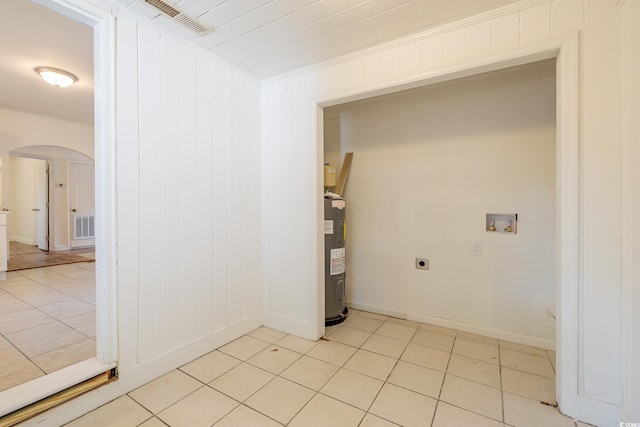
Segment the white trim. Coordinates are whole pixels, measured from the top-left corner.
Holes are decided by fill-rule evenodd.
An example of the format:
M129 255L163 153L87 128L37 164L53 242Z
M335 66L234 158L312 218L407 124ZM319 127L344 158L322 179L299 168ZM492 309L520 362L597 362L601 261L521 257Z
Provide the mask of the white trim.
M261 80L261 85L267 85L282 79L287 79L299 75L327 68L363 57L424 39L471 26L479 23L484 22L510 14L518 12L543 4L549 3L554 0L522 0L522 1L484 12L427 30L380 44L335 58L314 64Z
M408 89L444 81L556 57L557 61L557 133L556 154L557 176L556 180L557 214L557 295L558 317L556 332L557 362L556 396L562 412L573 417L578 416L585 421L603 425L611 424L617 420L617 407L585 396L580 392L578 384L583 372L579 370L578 359L581 350L578 346L580 289L583 269L581 256L582 232L580 204L582 196L582 179L580 118L581 114L580 34L576 32L564 37L520 47L509 52L434 70L409 78L399 79L368 87L336 93L316 99L317 105L324 107ZM322 168L322 156L316 159L318 170ZM317 231L319 237L324 233L320 224ZM318 138L317 144L323 147L324 141ZM316 125L322 126L322 117ZM317 301L318 308L323 304Z
M412 321L473 333L506 341L543 348L551 350L555 350L555 341L546 339L518 334L456 321L424 315L397 312L397 311L350 302L348 306L356 309Z
M264 326L304 338L315 341L320 338L313 333L309 333L314 329L307 323L292 319L267 313L263 313L262 316Z
M95 119L94 123L95 147L94 153L95 167L96 211L101 213L96 219L96 301L97 351L96 358L102 363L109 365L117 362L117 309L116 305L117 281L116 203L115 142L115 18L103 4L97 4L83 0L35 0L39 3L48 8L93 27L94 31L94 91Z
M0 392L0 417L27 406L87 380L110 370L116 365L114 364L103 364L94 358L90 358L46 375L16 386L7 390Z

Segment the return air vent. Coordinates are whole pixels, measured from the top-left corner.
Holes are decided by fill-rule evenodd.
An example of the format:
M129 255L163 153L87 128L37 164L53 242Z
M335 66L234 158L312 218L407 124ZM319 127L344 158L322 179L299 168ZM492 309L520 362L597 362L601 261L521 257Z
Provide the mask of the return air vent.
M213 28L185 14L174 6L162 0L143 0L149 5L155 8L175 21L199 35L203 35L213 31Z

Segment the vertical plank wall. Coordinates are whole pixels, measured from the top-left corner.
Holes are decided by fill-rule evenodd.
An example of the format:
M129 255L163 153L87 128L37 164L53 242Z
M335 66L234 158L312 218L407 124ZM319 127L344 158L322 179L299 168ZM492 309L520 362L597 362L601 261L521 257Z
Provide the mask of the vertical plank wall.
M477 64L490 54L494 57L529 46L535 46L572 33L581 32L582 80L580 84L582 96L581 178L582 182L580 243L581 247L578 332L579 384L570 385L583 399L579 411L594 420L601 415L591 407L605 401L609 408L619 407L622 401L620 313L621 295L620 196L620 116L605 105L620 106L620 91L602 82L619 82L619 22L620 6L612 2L588 2L580 0L557 0L553 1L525 1L485 14L408 38L401 42L367 50L343 59L304 71L271 79L262 86L263 124L263 164L265 200L264 209L265 220L270 226L265 232L265 252L269 257L265 271L265 325L276 327L285 324L289 332L302 331L310 338L323 328L316 315L322 304L317 295L318 273L315 263L318 234L301 233L296 224L320 227L321 214L308 195L320 195L321 185L313 171L321 164L316 152L317 123L313 119L318 103L385 88L419 79L460 64ZM311 169L306 171L298 170L300 164ZM406 313L415 317L429 313ZM402 313L404 307L396 307L394 311ZM607 365L606 373L598 370ZM280 208L284 202L288 209Z
M122 374L163 357L171 359L166 366L194 358L252 329L261 324L262 290L261 238L259 89L256 81L196 48L124 16L118 16L117 38L117 118L118 256L119 329L119 366Z

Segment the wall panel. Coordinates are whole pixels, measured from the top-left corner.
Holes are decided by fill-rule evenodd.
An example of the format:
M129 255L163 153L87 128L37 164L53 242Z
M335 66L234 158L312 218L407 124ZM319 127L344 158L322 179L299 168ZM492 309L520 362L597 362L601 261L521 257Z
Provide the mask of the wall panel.
M252 209L255 203L253 189L259 186L260 168L251 152L259 152L258 86L255 81L195 48L155 30L141 26L136 32L131 28L124 34L137 40L139 54L135 79L128 74L124 81L135 91L134 80L139 86L137 97L139 113L121 119L137 123L138 135L130 130L117 142L122 145L139 143L138 157L123 159L123 167L118 169L121 195L139 209L139 216L123 215L118 220L134 233L130 223L139 223L139 232L133 237L135 252L127 248L126 274L119 277L121 285L135 287L139 282L137 306L126 305L133 312L125 316L130 322L135 316L138 326L136 334L127 334L127 340L137 339L136 363L126 367L131 369L164 356L173 358L186 346L194 344L197 348L212 350L214 341L220 344L236 337L237 332L224 332L247 321L254 325L261 313L254 294L261 292L262 269L260 264L262 239L260 209ZM122 54L133 60L134 52L124 49ZM131 44L132 40L122 39L121 44ZM135 203L130 201L134 194L139 197ZM124 152L132 154L128 145ZM135 186L127 185L127 177ZM191 359L203 353L193 353ZM132 260L139 260L137 268ZM132 66L127 72L135 73Z

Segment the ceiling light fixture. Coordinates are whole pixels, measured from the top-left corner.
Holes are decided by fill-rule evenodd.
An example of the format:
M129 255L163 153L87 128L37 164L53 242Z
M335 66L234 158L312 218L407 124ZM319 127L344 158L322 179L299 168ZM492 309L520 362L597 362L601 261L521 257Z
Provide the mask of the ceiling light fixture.
M63 70L51 67L38 67L34 69L42 78L46 82L51 85L59 87L67 87L76 82L78 79L75 75Z

